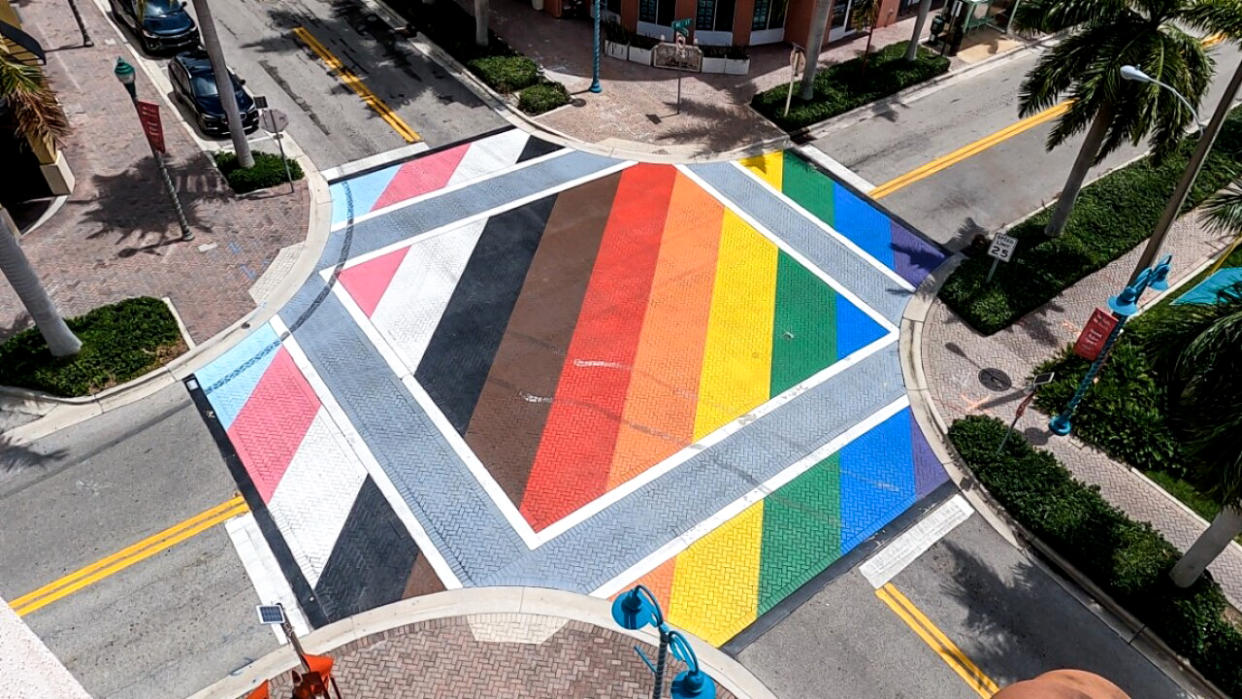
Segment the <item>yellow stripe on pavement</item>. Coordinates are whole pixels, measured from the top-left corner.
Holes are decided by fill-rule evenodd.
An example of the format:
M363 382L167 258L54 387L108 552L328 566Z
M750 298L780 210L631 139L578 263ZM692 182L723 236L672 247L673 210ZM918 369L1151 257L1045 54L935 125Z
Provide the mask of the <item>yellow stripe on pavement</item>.
M931 161L921 166L877 186L867 193L871 198L878 199L893 193L909 185L931 176L1019 134L1064 114L1072 106L1073 100L1066 100L1048 109L1021 120L996 132ZM1203 46L1208 49L1225 39L1224 33L1215 33L1201 40Z
M207 510L33 591L9 601L11 608L20 616L24 616L192 537L233 517L248 512L248 507L241 495L237 495L231 499Z
M900 618L962 678L970 688L986 699L999 691L999 687L979 668L896 588L892 583L887 583L883 587L876 589L875 594Z
M373 92L335 56L304 27L298 27L293 30L294 35L316 54L329 68L335 72L339 80L352 90L408 143L422 142L421 136L405 122Z

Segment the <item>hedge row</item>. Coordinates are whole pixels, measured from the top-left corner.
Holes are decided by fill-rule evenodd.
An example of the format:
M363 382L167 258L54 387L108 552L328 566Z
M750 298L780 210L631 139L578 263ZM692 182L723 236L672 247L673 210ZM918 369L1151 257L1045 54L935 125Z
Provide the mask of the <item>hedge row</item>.
M245 193L286 183L290 177L295 181L302 179L304 175L302 168L296 160L288 159L289 171L287 175L284 162L280 156L254 150L253 155L256 164L250 168L239 168L236 154L231 152L223 152L215 154L215 162L233 190L238 193Z
M74 357L56 358L51 355L37 329L27 329L0 345L0 385L27 388L65 397L86 396L142 375L160 366L186 350L175 319L164 302L159 299L140 297L97 308L84 315L67 321L68 326L82 341L82 350Z
M1157 164L1150 156L1111 173L1082 190L1063 235L1049 239L1042 233L1052 211L1046 208L1007 231L1019 240L1016 253L990 283L985 281L992 259L983 254L972 257L956 268L939 293L944 302L975 329L987 336L1001 330L1042 305L1079 280L1112 262L1148 237L1186 165L1196 142L1189 137L1176 154ZM1236 110L1229 116L1187 199L1185 210L1193 208L1242 173L1242 112Z
M908 42L903 41L886 46L871 54L865 69L860 57L832 65L819 71L814 78L814 94L812 100L803 100L798 96L799 84L794 85L795 92L788 115L783 114L789 87L788 83L756 94L751 103L754 109L785 130L792 130L824 120L948 72L950 61L921 46L915 62L906 62L904 58Z
M1012 435L1001 454L996 452L1009 426L996 418L972 416L956 421L949 429L949 437L976 477L1016 520L1056 551L1156 633L1177 652L1190 660L1201 673L1228 694L1242 696L1242 634L1224 619L1225 597L1208 573L1189 589L1178 588L1169 580L1168 573L1181 554L1147 523L1135 522L1102 498L1096 489L1080 483L1046 451L1034 449L1021 435Z
M410 0L399 5L399 11L414 27L463 64L491 88L503 94L522 92L518 107L531 114L538 114L569 102L568 94L562 84L545 80L537 63L531 59L522 55L489 30L489 45L483 48L475 43L475 18L453 0L435 0L429 4L418 0ZM555 95L556 89L547 85L557 85L564 97L559 103ZM528 98L525 91L538 87Z

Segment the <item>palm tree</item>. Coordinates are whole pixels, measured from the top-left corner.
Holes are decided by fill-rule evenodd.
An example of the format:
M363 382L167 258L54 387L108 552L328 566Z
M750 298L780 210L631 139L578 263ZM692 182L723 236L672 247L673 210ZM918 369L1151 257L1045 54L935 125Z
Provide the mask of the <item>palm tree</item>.
M489 4L489 0L474 0L473 4L476 23L475 41L478 46L486 48L489 44L489 30L488 26Z
M922 34L927 17L930 11L931 4L931 0L921 0L919 5L915 24L911 38L904 59L907 62L913 62L916 60Z
M1184 304L1149 331L1143 341L1165 383L1170 425L1180 439L1192 477L1205 492L1223 504L1221 512L1172 569L1171 576L1176 585L1186 588L1195 582L1205 569L1242 530L1242 441L1237 436L1242 433L1242 282L1219 292L1217 304Z
M820 53L833 0L816 0L813 10L812 18L807 41L805 66L801 82L799 95L802 100L811 100L814 96L814 81L817 70Z
M7 212L0 206L0 270L18 295L54 356L69 356L79 352L82 343L69 329L30 264L17 241L18 230ZM40 70L0 54L0 100L6 105L16 131L30 139L48 139L62 137L68 133L68 122Z
M1210 82L1214 67L1200 40L1184 31L1185 26L1209 32L1236 30L1238 21L1222 10L1222 6L1236 7L1235 0L1025 0L1015 13L1014 27L1025 35L1074 29L1072 33L1043 56L1021 84L1019 106L1022 117L1050 108L1066 95L1073 101L1046 140L1049 151L1086 128L1086 136L1044 232L1050 236L1061 235L1089 168L1128 141L1136 145L1149 135L1154 156L1160 158L1173 153L1193 116L1173 95L1153 84L1123 81L1118 74L1122 65L1134 65L1183 94L1193 104L1199 103Z

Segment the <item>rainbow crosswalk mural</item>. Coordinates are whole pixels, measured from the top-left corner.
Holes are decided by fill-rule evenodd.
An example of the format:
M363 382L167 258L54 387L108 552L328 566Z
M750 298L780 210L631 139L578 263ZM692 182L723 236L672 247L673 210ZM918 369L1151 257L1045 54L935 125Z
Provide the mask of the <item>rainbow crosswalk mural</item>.
M394 350L537 532L887 334L885 329L845 297L826 278L804 266L673 166L641 164L503 214L470 222L358 262L342 271L340 284Z

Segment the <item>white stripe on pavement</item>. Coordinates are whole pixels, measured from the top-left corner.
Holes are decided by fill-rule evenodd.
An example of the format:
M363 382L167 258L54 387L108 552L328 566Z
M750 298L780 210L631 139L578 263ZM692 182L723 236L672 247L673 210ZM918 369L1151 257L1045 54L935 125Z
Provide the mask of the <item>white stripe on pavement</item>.
M963 496L959 493L938 507L891 542L858 568L859 572L877 589L886 584L905 568L972 514L973 510Z

